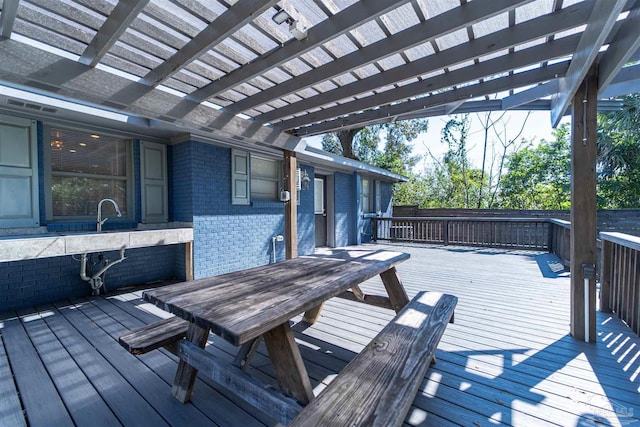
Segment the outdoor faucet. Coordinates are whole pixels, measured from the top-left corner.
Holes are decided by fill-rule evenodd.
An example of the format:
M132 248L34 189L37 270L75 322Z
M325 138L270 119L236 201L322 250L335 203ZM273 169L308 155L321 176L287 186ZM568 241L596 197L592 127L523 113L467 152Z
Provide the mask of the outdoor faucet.
M117 217L121 217L122 215L117 203L113 199L107 198L101 200L98 204L97 211L97 231L100 232L102 231L102 224L107 221L108 218L106 218L102 219L102 206L103 202L107 201L112 203L114 206L116 213Z

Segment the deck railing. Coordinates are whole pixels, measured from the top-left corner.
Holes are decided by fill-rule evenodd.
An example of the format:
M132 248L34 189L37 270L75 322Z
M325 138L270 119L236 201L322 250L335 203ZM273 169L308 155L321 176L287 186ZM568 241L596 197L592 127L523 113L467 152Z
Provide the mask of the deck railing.
M462 217L395 217L391 218L372 218L372 230L373 240L389 240L428 243L434 244L476 246L500 248L509 248L539 250L548 250L553 244L550 238L551 223L546 219Z
M570 267L571 251L570 235L571 223L563 220L544 218L458 217L394 217L390 218L372 218L372 240L385 240L450 245L477 246L497 248L523 249L549 251L559 257L567 269ZM600 232L601 239L598 243L599 255L596 270L599 274L601 285L601 310L607 312L615 312L635 333L640 334L640 237L616 232Z
M550 226L550 234L549 238L550 244L549 251L557 256L563 263L566 268L569 268L571 255L570 250L570 237L571 223L568 221L556 219L548 219Z
M600 277L601 281L600 308L602 312L613 312L631 328L636 334L640 334L640 238L616 232L601 232L600 236L602 240L601 271Z

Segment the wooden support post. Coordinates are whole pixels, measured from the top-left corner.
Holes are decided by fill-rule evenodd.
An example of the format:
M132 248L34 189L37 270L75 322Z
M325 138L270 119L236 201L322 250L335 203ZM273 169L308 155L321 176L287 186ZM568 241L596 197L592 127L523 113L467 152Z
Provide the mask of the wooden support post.
M571 201L571 324L571 333L574 338L586 341L596 341L595 317L595 279L584 275L591 265L595 267L597 254L596 237L596 179L597 101L598 83L597 65L594 64L582 83L573 100L572 126ZM585 278L588 282L585 292ZM588 336L584 329L588 327ZM589 305L585 311L585 303Z
M191 241L185 243L185 280L188 281L194 280L193 256L193 242Z
M289 192L291 198L285 204L285 237L286 259L291 259L296 258L298 254L297 241L297 182L296 178L297 162L296 153L291 151L284 151L285 175L285 190Z
M182 403L187 403L190 399L198 370L183 360L180 360L172 388L172 395ZM205 348L209 333L209 329L201 328L193 323L191 323L187 332L186 339L201 348Z
M314 397L313 392L308 375L288 321L264 334L264 338L271 362L280 386L284 394L292 397L304 404L311 402Z

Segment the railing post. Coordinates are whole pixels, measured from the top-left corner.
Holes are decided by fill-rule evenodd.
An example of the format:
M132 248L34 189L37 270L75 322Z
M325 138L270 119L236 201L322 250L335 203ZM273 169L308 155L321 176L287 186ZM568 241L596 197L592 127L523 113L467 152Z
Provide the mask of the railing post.
M377 230L378 228L378 219L379 218L375 217L373 218L372 219L372 239L374 242L378 240Z
M548 246L548 252L550 253L554 253L554 236L555 224L552 222L547 222L548 226L547 238L548 240L547 244Z
M444 222L443 220L443 243L446 247L449 243L449 226L448 228L449 223L446 219Z

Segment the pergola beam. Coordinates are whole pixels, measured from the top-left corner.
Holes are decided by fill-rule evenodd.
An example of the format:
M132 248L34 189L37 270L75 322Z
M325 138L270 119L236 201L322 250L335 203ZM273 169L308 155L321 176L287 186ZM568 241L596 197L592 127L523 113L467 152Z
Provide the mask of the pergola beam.
M216 45L251 21L266 10L276 4L278 0L241 0L229 8L173 55L160 65L146 74L140 83L154 87L195 60L201 54Z
M361 1L356 3L310 29L306 38L302 40L293 39L280 48L262 58L250 63L199 89L189 95L192 99L200 102L246 82L272 68L280 65L307 52L336 37L380 15L386 13L411 0L390 0L386 1Z
M354 97L387 85L391 82L407 80L437 70L446 68L466 61L471 57L478 57L509 48L522 43L537 39L584 24L589 18L589 10L574 5L560 12L550 14L522 23L515 28L507 28L471 41L462 45L453 47L406 64L371 76L313 97L308 98L263 114L256 118L263 122L274 123L276 119L289 116L326 105L350 97ZM288 91L285 86L286 82L277 86L282 89L283 93ZM293 80L298 80L307 74L311 75L316 71L311 71ZM372 52L381 51L381 47L374 44L376 48ZM318 84L320 76L316 75L314 79ZM413 31L412 36L419 33Z
M513 109L519 106L524 105L544 97L552 95L558 91L559 83L560 82L556 79L547 82L534 87L509 96L502 99L502 109L506 110Z
M39 88L43 94L52 94L56 97L83 104L105 108L112 93L128 89L137 90L143 85L94 67L90 67L80 63L14 40L8 39L0 43L0 81L24 86L27 76L30 88ZM218 138L253 143L259 142L264 145L279 148L296 146L297 138L249 120L245 120L200 104L186 117L178 122L166 116L166 109L182 101L177 95L155 90L138 101L117 110L123 113L157 120L185 132L202 133L205 127ZM25 77L25 69L31 70ZM93 82L103 82L101 86Z
M329 108L283 121L274 125L283 129L293 129L307 124L327 120L391 103L413 98L421 94L445 89L484 78L543 61L547 58L553 58L566 55L574 50L578 42L578 36L571 36L505 55L477 64L472 65L430 78L426 80L413 83L369 97L365 97Z
M0 37L9 39L12 33L17 13L19 2L19 0L4 0L2 7L2 10L0 14Z
M631 9L628 16L615 35L607 50L603 55L599 61L599 77L598 88L600 92L605 91L616 75L620 70L630 59L640 47L640 2L637 1L635 7Z
M637 93L640 89L640 64L631 66L623 67L612 80L609 84L606 90L603 91L600 95L601 98L609 98L621 96L632 93Z
M239 101L228 108L230 112L236 113L250 109L272 100L304 89L385 58L402 51L450 33L496 15L530 1L526 0L511 1L505 0L494 0L488 3L468 3L425 21L417 25L383 39L330 62L313 70ZM419 75L418 67L413 66L412 75ZM384 78L379 78L377 84L382 87ZM404 79L392 77L395 82ZM260 119L264 121L270 121L270 119ZM338 88L338 92L344 88Z
M109 15L104 23L95 35L90 43L85 49L79 60L83 64L93 67L98 64L104 56L144 8L149 0L120 0Z
M466 99L493 94L523 86L531 85L549 80L565 74L569 65L567 61L542 68L495 79L473 85L467 86L433 95L382 107L347 117L324 122L309 126L296 129L295 134L301 136L318 134L365 125L377 121L388 121L392 117L397 117L431 108L440 106Z
M560 80L559 91L552 99L551 121L553 126L556 127L571 103L580 85L583 81L589 69L596 59L600 49L609 35L617 19L627 2L626 0L596 0L587 26L583 33L578 47L572 58L570 67L566 76Z

